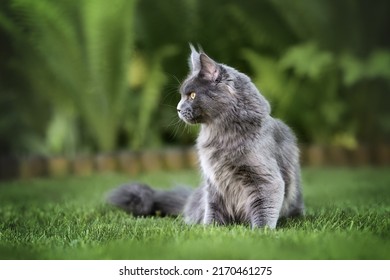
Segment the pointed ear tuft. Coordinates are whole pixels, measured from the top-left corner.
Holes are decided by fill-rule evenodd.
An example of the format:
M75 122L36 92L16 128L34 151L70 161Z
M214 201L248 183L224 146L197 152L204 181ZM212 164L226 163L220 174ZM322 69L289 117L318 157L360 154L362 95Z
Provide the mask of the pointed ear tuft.
M201 66L200 61L200 56L198 52L196 50L192 44L189 44L191 51L191 53L189 59L189 65L191 72L196 72L200 71Z
M200 64L201 68L200 71L200 75L207 80L212 81L218 80L217 79L220 73L220 69L217 63L210 58L204 53L202 53L198 56L200 56Z

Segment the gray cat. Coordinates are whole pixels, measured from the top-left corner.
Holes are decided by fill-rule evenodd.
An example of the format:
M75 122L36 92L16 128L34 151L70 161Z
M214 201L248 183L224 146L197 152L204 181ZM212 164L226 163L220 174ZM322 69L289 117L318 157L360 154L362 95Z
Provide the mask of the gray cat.
M183 215L186 222L190 224L212 224L225 225L235 223L250 224L252 228L263 227L275 228L279 217L287 217L303 215L304 209L301 187L299 157L295 136L284 123L270 116L270 105L247 76L228 66L215 62L202 51L197 52L192 45L189 62L190 72L180 89L181 99L177 107L179 118L189 124L200 124L201 128L197 141L197 148L203 179L203 185L193 191L183 188L166 191L156 190L141 184L125 185L113 191L108 198L109 202L137 216L154 215L158 212L162 215Z

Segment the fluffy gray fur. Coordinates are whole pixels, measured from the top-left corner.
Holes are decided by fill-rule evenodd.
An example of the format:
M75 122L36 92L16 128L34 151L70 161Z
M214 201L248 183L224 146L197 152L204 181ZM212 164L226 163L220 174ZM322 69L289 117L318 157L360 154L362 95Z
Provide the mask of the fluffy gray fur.
M270 116L270 105L247 76L228 66L215 62L202 51L198 52L191 45L191 54L189 59L190 73L180 88L181 98L177 108L180 119L189 124L200 124L201 128L197 141L197 148L201 170L203 175L203 184L193 192L182 189L165 192L152 189L146 185L136 184L123 186L112 193L109 201L135 215L152 215L159 212L165 215L174 215L183 214L186 223L227 225L233 223L251 224L252 228L263 227L275 228L279 217L301 216L304 211L301 187L299 157L299 152L294 134L284 123Z

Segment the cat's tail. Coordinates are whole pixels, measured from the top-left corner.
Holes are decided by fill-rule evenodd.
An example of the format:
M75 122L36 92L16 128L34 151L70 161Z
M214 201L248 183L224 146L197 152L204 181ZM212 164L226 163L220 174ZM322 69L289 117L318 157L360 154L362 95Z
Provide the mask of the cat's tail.
M153 189L145 184L134 183L120 186L119 188L113 190L107 197L107 202L122 209L128 213L137 216L147 216L156 215L167 216L165 215L176 216L182 213L185 204L192 191L191 189L180 187L165 191Z

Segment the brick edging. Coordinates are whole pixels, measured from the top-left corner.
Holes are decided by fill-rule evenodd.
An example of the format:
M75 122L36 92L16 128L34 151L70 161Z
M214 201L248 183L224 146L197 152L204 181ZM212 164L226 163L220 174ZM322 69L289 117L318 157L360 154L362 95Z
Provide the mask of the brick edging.
M19 179L23 179L39 177L58 177L70 175L85 176L95 173L108 172L122 172L132 175L136 175L142 172L149 172L163 170L168 170L172 171L193 168L197 168L197 157L194 148L169 148L162 150L151 150L139 152L120 152L103 154L99 154L91 156L78 156L70 158L57 156L50 157L38 156L32 156L24 158L6 157L0 157L0 180ZM326 147L309 145L311 146L301 146L301 163L305 166L357 166L372 165L383 166L390 165L390 145L380 145L373 147L369 147L361 146L353 150L350 150L338 147Z

